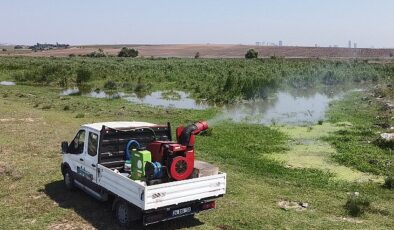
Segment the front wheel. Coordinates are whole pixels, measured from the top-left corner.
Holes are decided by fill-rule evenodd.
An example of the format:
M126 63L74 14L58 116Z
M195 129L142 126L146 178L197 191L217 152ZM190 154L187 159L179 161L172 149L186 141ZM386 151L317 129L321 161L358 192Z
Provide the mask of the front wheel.
M64 182L67 189L72 190L74 189L74 179L73 179L71 174L69 170L67 170L64 174Z

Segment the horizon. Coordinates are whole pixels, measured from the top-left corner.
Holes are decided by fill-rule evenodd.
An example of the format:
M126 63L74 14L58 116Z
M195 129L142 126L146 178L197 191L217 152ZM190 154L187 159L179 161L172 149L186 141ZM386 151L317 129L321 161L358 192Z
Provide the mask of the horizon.
M0 44L25 45L32 45L37 43L63 43L75 46L98 45L223 45L254 45L258 42L271 43L278 45L279 41L283 41L283 46L314 47L348 47L348 42L357 43L357 48L394 48L394 29L389 22L394 20L394 15L390 12L394 7L394 3L387 0L380 0L372 2L365 0L358 1L354 0L343 1L335 0L328 2L317 2L310 0L280 0L275 2L250 0L240 2L233 0L228 1L220 0L214 1L202 0L198 2L187 0L175 0L168 2L163 0L153 1L126 1L118 0L110 2L89 0L82 2L74 0L54 3L48 0L38 0L31 2L5 0L1 5L5 10L0 16L0 24L2 28L0 32Z

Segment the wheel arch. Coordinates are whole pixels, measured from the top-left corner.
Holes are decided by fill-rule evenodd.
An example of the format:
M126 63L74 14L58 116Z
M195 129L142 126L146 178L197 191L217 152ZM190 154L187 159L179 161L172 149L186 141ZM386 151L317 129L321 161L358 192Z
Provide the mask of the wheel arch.
M62 163L61 166L61 171L62 175L66 175L65 174L67 170L71 170L71 168L68 163Z
M112 204L112 209L115 214L116 214L117 210L116 210L119 203L124 202L127 204L128 208L129 217L131 222L137 221L138 220L142 220L143 215L143 211L138 207L124 199L118 196L114 199L114 200Z

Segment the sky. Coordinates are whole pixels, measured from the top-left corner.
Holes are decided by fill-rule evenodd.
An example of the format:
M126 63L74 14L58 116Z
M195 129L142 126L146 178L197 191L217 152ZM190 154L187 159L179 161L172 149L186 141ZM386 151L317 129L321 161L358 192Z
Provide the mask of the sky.
M73 45L96 44L252 44L258 42L278 43L281 39L285 45L308 46L328 46L332 45L347 46L349 40L357 43L358 47L394 48L394 0L329 0L325 1L313 0L139 0L13 0L0 0L0 43L18 44L51 43L59 42Z

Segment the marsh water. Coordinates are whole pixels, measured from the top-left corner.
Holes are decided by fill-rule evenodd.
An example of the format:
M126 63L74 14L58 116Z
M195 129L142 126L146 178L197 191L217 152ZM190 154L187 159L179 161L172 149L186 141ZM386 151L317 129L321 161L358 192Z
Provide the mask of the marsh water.
M215 106L222 110L221 114L213 120L227 120L257 124L304 124L315 123L325 119L326 112L331 102L340 98L348 92L365 88L367 86L360 84L345 84L341 85L323 85L304 87L294 87L286 86L262 89L253 99L247 100L230 105ZM80 95L88 97L111 99L122 99L127 101L133 103L166 108L191 109L201 110L213 107L206 101L198 101L192 98L188 93L181 91L158 91L142 95L138 95L134 93L112 92L108 92L97 89L95 90L87 89L81 90L76 88L62 90L61 95Z
M16 85L16 83L11 81L1 81L0 84L2 86L12 86Z
M173 92L178 96L169 98L165 96L163 92L159 91L158 92L154 92L150 94L143 97L139 97L135 95L133 95L123 98L128 101L139 104L146 104L152 106L160 106L169 108L190 109L194 109L201 110L206 109L210 107L207 103L203 102L199 102L196 100L191 98L189 94L181 91L177 91Z

